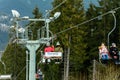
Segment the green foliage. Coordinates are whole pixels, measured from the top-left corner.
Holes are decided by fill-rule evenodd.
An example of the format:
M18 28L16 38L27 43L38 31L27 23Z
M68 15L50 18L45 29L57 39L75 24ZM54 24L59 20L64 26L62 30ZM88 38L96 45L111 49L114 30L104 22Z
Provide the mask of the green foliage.
M9 44L6 49L6 50L3 55L2 59L6 66L6 74L12 74L14 78L16 78L18 80L24 80L25 78L25 68L24 70L25 65L26 61L25 63L26 57L25 59L26 52L25 54L25 49L24 49L19 45L13 44ZM21 74L22 69L23 71ZM21 75L18 75L19 74Z
M40 67L42 68L43 72L45 78L43 79L48 80L61 80L61 76L62 78L60 71L61 73L60 69L60 65L59 64L55 64L54 60L53 62L52 62L49 64L41 64Z
M35 19L36 18L40 18L42 14L39 12L39 8L37 7L35 7L32 13L33 13Z
M120 75L119 72L120 74L120 69L119 65L111 64L111 63L106 66L102 64L98 63L100 64L96 63L95 70L96 71L94 77L95 75L95 79L100 80L119 80L120 79ZM91 74L91 76L92 76L92 75Z

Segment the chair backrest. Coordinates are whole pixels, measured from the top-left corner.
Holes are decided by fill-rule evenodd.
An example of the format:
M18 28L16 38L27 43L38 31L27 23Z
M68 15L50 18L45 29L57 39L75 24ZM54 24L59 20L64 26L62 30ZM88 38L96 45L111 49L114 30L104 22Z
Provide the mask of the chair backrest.
M62 52L45 52L45 53L44 57L47 58L62 58Z

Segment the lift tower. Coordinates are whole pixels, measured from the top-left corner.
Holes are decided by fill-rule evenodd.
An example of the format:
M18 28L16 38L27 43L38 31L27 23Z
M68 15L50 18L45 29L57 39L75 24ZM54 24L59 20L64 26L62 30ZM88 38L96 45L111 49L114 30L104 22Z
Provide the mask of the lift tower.
M28 74L25 75L30 78L26 78L26 80L37 80L35 79L35 75L36 71L35 73L36 69L36 50L42 45L40 44L45 44L50 41L53 37L53 34L51 37L49 33L50 33L49 27L49 23L55 19L57 19L60 15L61 13L60 12L56 12L54 15L54 17L50 17L46 19L47 18L43 19L31 19L28 17L27 16L23 17L20 18L20 15L18 11L14 10L12 10L12 15L13 13L14 20L16 23L15 32L16 30L16 41L18 44L22 44L26 46L29 51L30 56L29 60L30 58L29 63L29 68L25 67L30 70L27 72L29 72L29 76L27 76ZM45 23L45 31L44 31L46 35L44 36L46 37L39 37L39 39L37 40L29 40L28 37L28 35L26 35L27 37L23 38L25 37L19 38L19 32L21 35L25 35L26 34L24 33L28 30L24 28L20 29L19 30L18 23L18 22L22 20L35 21L35 22L38 21L44 21ZM42 34L41 32L40 34Z

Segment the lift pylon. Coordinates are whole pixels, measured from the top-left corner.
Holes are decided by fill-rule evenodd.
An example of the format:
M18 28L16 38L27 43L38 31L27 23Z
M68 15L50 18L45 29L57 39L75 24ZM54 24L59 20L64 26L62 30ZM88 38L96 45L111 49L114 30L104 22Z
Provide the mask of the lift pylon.
M36 65L35 67L36 63L36 52L38 48L39 48L41 44L45 44L51 40L52 39L53 35L51 35L52 37L50 37L49 23L60 16L61 13L60 12L56 12L54 16L55 17L51 17L46 19L47 18L43 19L31 19L28 17L21 17L20 19L20 15L19 12L15 11L17 10L12 10L12 15L13 13L14 20L16 23L15 27L16 35L16 41L18 44L22 44L26 46L28 48L30 57L29 60L30 58L29 63L29 70L30 71L26 72L26 75L28 75L27 73L29 72L29 78L27 78L25 79L32 80L36 80L35 77ZM18 21L22 21L20 20L36 21L44 21L45 23L45 33L46 33L45 37L41 37L37 40L29 40L28 38L28 34L27 36L26 34L27 38L22 39L24 38L22 37L23 38L19 38L19 36L18 32L19 34L18 30L19 32ZM26 29L22 31L25 31L20 34L25 34L26 30Z

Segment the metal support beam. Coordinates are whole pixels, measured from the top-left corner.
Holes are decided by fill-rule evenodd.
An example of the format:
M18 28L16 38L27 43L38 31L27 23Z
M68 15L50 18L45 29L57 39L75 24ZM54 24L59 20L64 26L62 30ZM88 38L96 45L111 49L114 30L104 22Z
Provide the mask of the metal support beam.
M26 80L30 80L29 79L28 77L30 76L28 76L29 74L29 53L30 52L26 51Z
M26 47L27 47L30 53L30 57L29 66L29 80L36 80L35 77L36 69L36 65L35 67L36 63L36 51L39 47L40 45L38 41L27 41Z
M96 60L93 60L93 80L96 80L95 76L96 70Z

